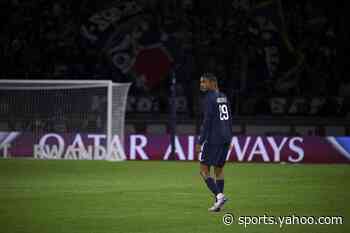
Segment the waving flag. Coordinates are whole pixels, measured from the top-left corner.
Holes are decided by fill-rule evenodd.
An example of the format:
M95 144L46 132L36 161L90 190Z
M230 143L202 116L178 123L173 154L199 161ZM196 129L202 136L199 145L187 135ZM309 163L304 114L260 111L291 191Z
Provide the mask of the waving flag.
M166 43L169 36L162 32L156 27L153 26L148 14L144 12L143 7L134 1L115 1L114 3L92 15L88 20L81 28L82 34L89 42L92 47L97 49L107 57L111 65L118 70L123 75L134 74L138 78L143 79L147 88L152 88L158 85L160 81L166 77L170 71L173 61L172 56L168 47L170 43Z

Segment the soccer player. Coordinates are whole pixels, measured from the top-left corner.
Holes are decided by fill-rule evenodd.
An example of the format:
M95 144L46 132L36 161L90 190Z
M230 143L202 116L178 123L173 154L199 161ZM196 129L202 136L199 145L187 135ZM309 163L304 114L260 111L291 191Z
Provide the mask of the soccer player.
M224 175L223 171L232 136L232 127L230 105L226 96L218 90L218 84L216 76L210 73L204 73L200 79L200 90L206 93L203 101L204 117L196 147L196 153L199 157L200 163L200 173L210 191L215 195L215 203L208 211L216 212L220 211L227 200L224 194ZM210 174L210 168L214 167L215 180Z

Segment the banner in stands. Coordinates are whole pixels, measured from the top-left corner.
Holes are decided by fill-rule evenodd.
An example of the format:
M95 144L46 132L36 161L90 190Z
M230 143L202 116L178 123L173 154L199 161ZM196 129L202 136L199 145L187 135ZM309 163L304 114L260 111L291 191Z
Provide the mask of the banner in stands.
M158 85L170 72L173 61L173 56L179 48L175 46L175 38L163 31L159 31L152 19L152 15L145 11L143 5L134 1L119 0L103 6L91 15L81 27L81 32L88 49L97 49L109 62L114 67L119 71L121 75L134 76L144 83L148 88L152 88Z
M231 148L227 156L228 161L244 162L287 163L350 163L350 137L318 137L314 136L308 137L256 136L234 136L231 142ZM102 160L107 159L105 145L106 136L98 134L62 134L50 133L34 137L31 133L8 132L0 132L0 155L4 157L12 157L23 156L47 159L87 159ZM196 137L192 135L184 135L176 137L176 152L174 157L171 156L170 136L166 135L126 135L123 149L117 136L113 137L113 142L112 150L121 151L125 154L128 160L175 160L188 161L199 160L194 151Z

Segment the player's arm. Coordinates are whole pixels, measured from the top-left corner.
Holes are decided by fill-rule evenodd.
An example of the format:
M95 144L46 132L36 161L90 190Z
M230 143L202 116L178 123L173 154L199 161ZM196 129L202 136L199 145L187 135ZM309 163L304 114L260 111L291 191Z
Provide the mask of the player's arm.
M200 152L201 146L208 138L210 127L211 124L210 124L212 116L212 102L211 102L209 97L207 98L206 98L204 106L204 117L203 122L200 129L200 134L196 144L196 153L198 154Z

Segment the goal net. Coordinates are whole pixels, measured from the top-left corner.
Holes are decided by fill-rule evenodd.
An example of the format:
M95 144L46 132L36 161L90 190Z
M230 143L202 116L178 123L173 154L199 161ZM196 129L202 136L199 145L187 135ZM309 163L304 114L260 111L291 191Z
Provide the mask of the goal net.
M16 145L16 149L11 150L11 156L31 156L44 159L103 159L116 161L125 159L123 144L124 124L127 95L130 83L114 83L110 81L92 80L0 80L0 132L14 132L22 138L26 145ZM32 150L26 149L31 142Z

